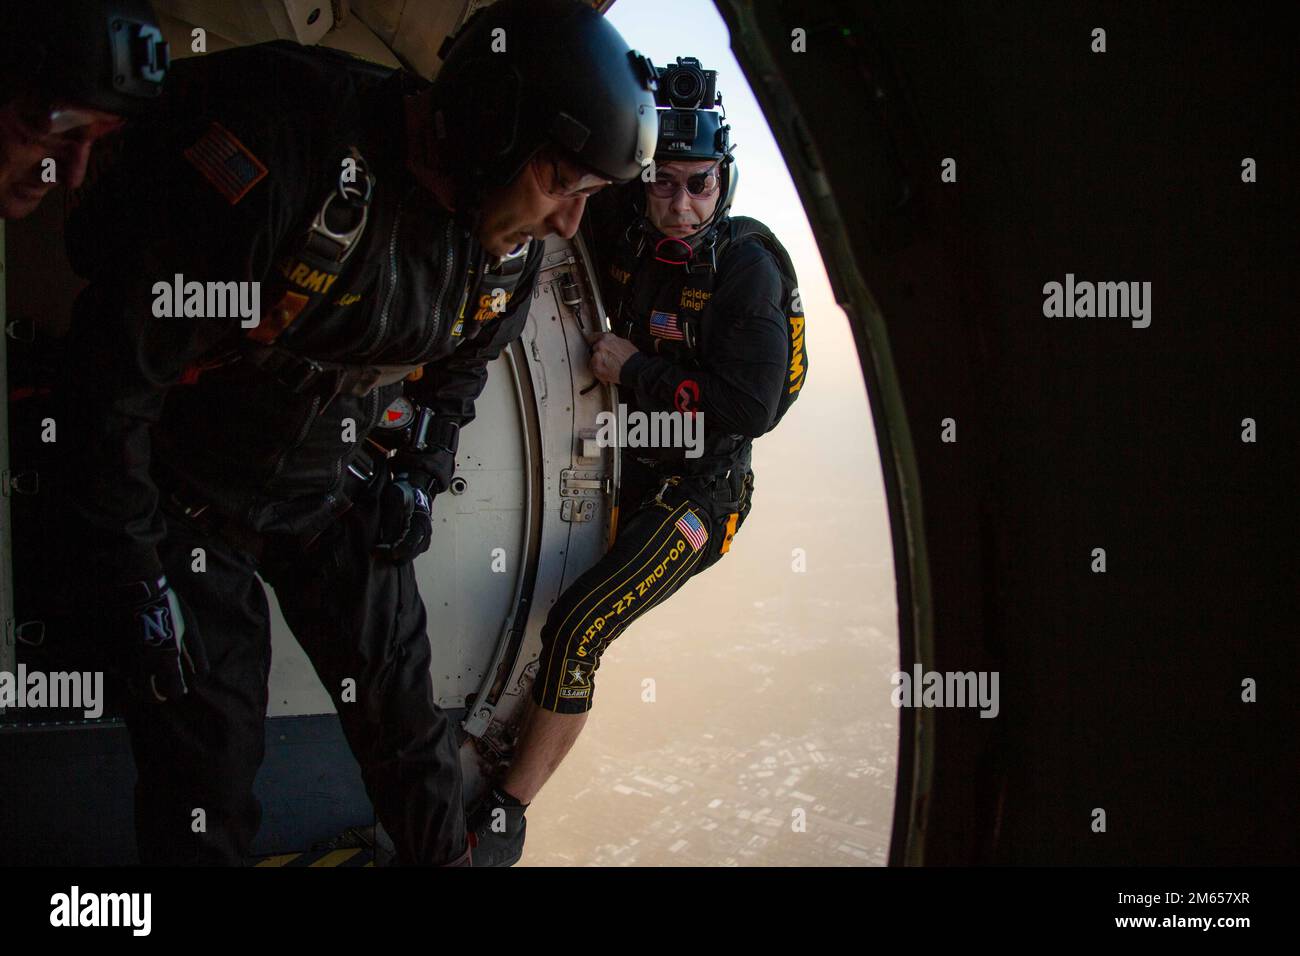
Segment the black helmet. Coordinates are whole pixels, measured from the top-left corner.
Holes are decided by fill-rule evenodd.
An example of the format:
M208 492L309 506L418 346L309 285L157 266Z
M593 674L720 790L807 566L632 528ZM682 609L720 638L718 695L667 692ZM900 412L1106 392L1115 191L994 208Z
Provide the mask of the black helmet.
M512 181L541 146L550 142L562 148L577 162L612 181L623 182L633 179L652 158L658 130L653 93L655 73L648 59L631 50L608 20L578 0L500 0L476 13L458 34L447 39L439 53L444 62L432 85L435 129L451 172L471 194Z
M136 115L160 94L169 62L168 48L147 0L77 0L71 3L48 0L5 0L0 19L0 101L7 101L27 91L124 116Z

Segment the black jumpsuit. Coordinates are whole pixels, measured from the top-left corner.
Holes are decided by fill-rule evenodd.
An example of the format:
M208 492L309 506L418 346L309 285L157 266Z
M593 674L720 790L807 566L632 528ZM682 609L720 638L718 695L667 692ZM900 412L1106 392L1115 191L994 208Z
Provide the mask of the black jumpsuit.
M233 319L153 317L154 282L260 280L264 291L295 286L327 295L290 325L277 344L289 352L332 363L424 366L406 394L435 412L435 421L469 424L490 363L521 332L541 255L535 242L524 277L503 314L475 308L485 255L472 233L417 186L405 167L403 99L420 81L321 50L277 42L178 62L169 78L166 113L128 136L122 157L80 206L69 229L69 256L90 284L77 302L73 329L76 457L69 469L91 575L108 584L165 574L202 637L212 669L185 698L161 705L131 703L127 716L137 768L136 823L140 856L145 863L238 863L247 854L261 817L252 786L263 755L271 638L267 603L257 574L274 587L286 619L333 700L379 818L394 839L399 862L436 865L460 858L466 845L455 727L433 701L426 619L411 563L393 565L370 558L378 510L362 500L349 509L346 464L404 385L400 380L359 394L339 393L330 374L308 384L241 359L206 369L248 335ZM340 144L356 147L375 179L369 226L336 280L316 275L292 262L307 224L339 177ZM444 452L417 463L436 495L450 481L455 456ZM201 807L207 829L194 825Z
M650 250L622 269L616 260L601 269L605 299L626 324L614 328L637 345L640 352L627 360L620 372L619 397L630 412L696 412L703 416L703 454L689 458L684 448L624 448L618 523L613 548L564 593L548 614L533 699L543 709L561 713L584 713L592 706L595 672L602 652L631 622L675 593L687 581L719 560L749 512L752 488L751 441L771 427L786 383L789 345L782 279L775 257L756 239L740 239L725 250L707 296L691 287L681 266L657 262ZM688 309L698 313L700 345L693 353L681 349L675 320Z

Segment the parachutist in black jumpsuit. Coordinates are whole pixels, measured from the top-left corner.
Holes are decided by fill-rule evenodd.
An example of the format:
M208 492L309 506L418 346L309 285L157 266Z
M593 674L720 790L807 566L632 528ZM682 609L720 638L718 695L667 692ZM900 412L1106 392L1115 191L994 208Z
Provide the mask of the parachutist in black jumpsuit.
M380 511L344 479L360 466L356 453L415 368L424 369L405 394L433 412L433 432L448 435L471 420L492 359L521 332L541 255L536 241L505 312L475 309L487 257L471 232L417 185L405 165L403 96L419 82L320 50L272 43L184 60L173 67L165 118L134 130L120 160L81 205L69 230L69 254L90 283L77 302L72 337L77 415L66 433L77 450L69 478L86 531L82 574L106 586L165 576L206 648L211 672L177 700L130 704L128 720L138 774L135 823L142 862L238 864L247 854L261 817L252 786L263 756L271 625L259 575L274 587L286 619L331 696L377 812L404 863L441 864L463 858L467 848L455 727L433 701L426 619L411 563L370 558ZM232 318L156 317L157 283L171 284L178 273L188 282L260 282L266 310L282 293L312 302L269 346L247 349L250 332ZM294 261L309 222L340 178L340 161L354 147L374 181L367 228L336 277ZM447 487L454 467L455 438L406 464L430 497Z
M632 412L695 412L703 417L703 454L689 458L685 448L624 448L616 539L611 550L564 593L551 610L542 633L543 647L532 697L541 708L560 713L583 713L591 708L595 673L602 651L636 618L669 598L691 578L720 560L749 512L752 492L751 442L771 428L784 391L803 386L803 369L791 374L789 308L790 290L771 251L754 235L735 238L720 252L717 273L705 280L687 273L681 265L658 262L650 245L639 257L621 256L603 270L602 279L617 331L640 349L620 369L619 399ZM697 347L689 348L686 339L693 336Z

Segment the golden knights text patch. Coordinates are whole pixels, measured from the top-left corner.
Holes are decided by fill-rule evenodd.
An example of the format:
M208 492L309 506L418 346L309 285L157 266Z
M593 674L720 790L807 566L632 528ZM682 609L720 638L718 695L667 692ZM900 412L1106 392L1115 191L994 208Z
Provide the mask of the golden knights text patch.
M226 127L214 121L196 143L184 151L183 155L217 190L232 205L238 203L269 171Z

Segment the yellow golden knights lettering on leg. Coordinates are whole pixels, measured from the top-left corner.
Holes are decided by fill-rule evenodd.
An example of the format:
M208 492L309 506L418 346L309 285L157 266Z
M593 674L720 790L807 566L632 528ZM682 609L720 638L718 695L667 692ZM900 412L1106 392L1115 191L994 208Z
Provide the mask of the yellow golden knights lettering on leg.
M671 535L673 507L660 502L655 503L670 512L662 517L662 523L633 557L573 606L555 631L549 650L542 650L548 664L538 677L548 689L544 700L550 700L563 677L555 672L561 652L579 659L591 657L593 669L601 651L599 641L591 651L588 647L604 629L607 617L617 617L618 612L616 606L605 616L595 617L598 608L613 600L622 600L627 607L646 594L649 587L664 577L665 562L660 562L659 575L644 572L648 563L665 554L680 556L686 551L686 544L681 538L662 540L660 536L667 532ZM615 599L614 595L621 592L623 598Z
M629 609L635 600L635 596L632 592L628 592L615 602L613 608L613 613L620 616L625 610Z
M638 590L642 593L664 577L670 565L686 552L686 544L684 540L679 539L668 551L667 555L638 585Z

